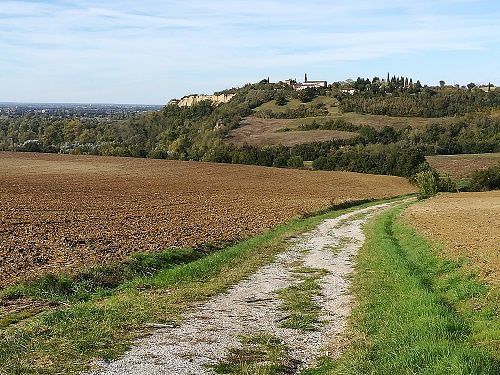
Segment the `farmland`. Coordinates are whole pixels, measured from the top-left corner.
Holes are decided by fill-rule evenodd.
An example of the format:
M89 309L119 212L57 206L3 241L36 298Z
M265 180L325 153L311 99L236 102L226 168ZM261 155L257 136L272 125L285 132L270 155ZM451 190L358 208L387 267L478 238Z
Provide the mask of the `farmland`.
M338 101L330 97L324 96L318 96L309 103L302 103L297 99L292 99L286 104L282 106L277 105L274 100L265 103L255 109L254 113L263 113L267 111L273 113L283 113L289 110L293 110L303 106L306 108L314 108L319 105L324 107L327 111L327 115L294 119L287 124L292 128L299 125L313 121L323 122L329 120L341 119L359 126L371 126L377 129L386 126L390 126L398 129L403 128L410 127L414 129L422 128L433 123L447 124L457 120L450 117L432 117L428 118L420 117L404 117L367 114L363 114L352 112L342 112L338 105Z
M306 130L299 128L313 123L324 124L330 121L337 121L341 120L356 126L368 126L378 130L386 126L398 129L410 128L415 129L421 129L431 124L440 124L445 125L450 124L457 119L446 117L442 118L400 117L356 113L352 112L341 112L338 106L338 101L330 97L318 96L309 103L302 103L297 99L291 99L284 106L277 105L274 100L269 101L254 109L254 115L246 117L240 122L240 126L230 132L228 136L228 143L239 147L245 144L256 146L282 145L289 146L314 142L322 142L332 140L343 140L355 138L358 133L354 132L335 130ZM296 110L301 107L314 112L317 107L322 107L326 115L292 118L272 118L281 116L287 112Z
M500 163L500 153L487 153L485 154L474 154L452 155L442 155L428 156L426 158L430 165L440 173L444 175L449 175L453 178L467 178L472 172L490 167Z
M356 133L344 131L332 130L320 130L300 131L296 129L296 120L284 119L265 119L251 116L242 120L240 127L232 131L229 136L229 142L236 146L242 146L245 144L256 146L275 145L293 146L299 144L326 141L334 139L349 139L355 137Z
M421 232L431 239L444 245L442 250L445 257L455 260L466 259L474 269L478 271L484 280L500 285L500 247L497 234L500 233L500 191L491 191L493 192L449 194L439 196L412 206L405 212L405 218Z
M3 260L0 272L0 285L7 285L27 276L35 277L48 272L71 271L94 264L104 264L121 260L135 252L154 252L170 247L183 247L232 242L261 232L295 216L325 208L333 203L349 200L389 197L413 192L414 188L403 178L357 174L345 172L315 172L234 165L124 158L16 153L0 153L0 191L1 207L0 256Z

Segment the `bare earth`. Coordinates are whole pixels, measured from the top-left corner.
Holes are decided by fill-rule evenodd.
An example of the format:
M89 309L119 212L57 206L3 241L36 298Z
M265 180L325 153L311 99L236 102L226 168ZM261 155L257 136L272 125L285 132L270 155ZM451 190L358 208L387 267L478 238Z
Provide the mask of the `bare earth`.
M440 173L444 175L449 175L453 178L464 178L469 176L474 171L485 169L500 163L500 153L486 153L484 154L473 154L451 155L444 155L428 156L426 158L430 165Z
M241 335L263 332L280 338L289 349L289 356L294 360L295 366L289 373L294 374L311 365L321 355L327 354L334 357L340 355L340 348L332 344L344 330L351 308L350 282L349 277L353 270L353 258L364 242L362 226L368 218L387 208L390 204L384 204L354 211L334 219L325 220L314 230L301 236L292 243L289 250L279 255L274 263L262 268L250 277L231 288L228 292L216 297L187 316L180 327L162 329L138 341L135 347L116 362L96 364L95 374L155 374L198 375L215 373L207 366L219 363L232 349L241 347L240 339ZM298 265L323 270L327 273L319 281L322 291L318 301L322 309L317 330L311 331L279 327L279 322L285 318L287 313L280 308L281 303L276 293L280 290L298 282L293 276L293 271Z
M174 246L196 246L201 244L238 240L261 232L295 216L327 207L332 202L369 198L382 198L413 192L414 188L403 178L340 172L317 172L234 165L124 158L15 153L0 153L0 287L24 278L35 277L47 272L71 271L92 265L119 261L134 252L151 252Z
M491 191L493 192L473 193L444 194L411 206L406 210L404 217L421 232L431 239L441 242L444 246L443 255L452 259L459 259L464 257L470 260L472 266L479 271L481 276L489 282L500 285L500 191Z
M342 114L341 117L347 121L351 122L356 125L366 125L378 129L387 126L393 127L399 129L410 127L414 129L422 128L434 123L445 125L457 120L451 117L437 118L409 117L397 117L380 115L362 114L348 112Z
M255 117L246 117L241 123L239 127L231 131L229 135L228 142L237 146L242 146L246 144L255 146L272 145L278 145L291 146L299 144L317 142L328 141L334 139L349 139L355 137L357 133L334 130L318 130L302 131L292 130L285 132L276 132L277 130L296 127L294 119L266 119Z
M270 145L281 145L290 146L307 143L328 141L335 139L350 139L356 137L358 133L354 132L331 130L315 130L303 131L297 130L297 126L314 122L321 123L337 119L343 119L356 125L363 126L370 126L378 129L388 126L399 129L408 127L417 128L421 128L433 123L446 124L453 122L453 118L429 118L407 117L395 117L375 115L365 115L354 113L338 113L328 116L312 117L293 119L281 119L263 118L252 116L247 117L243 119L239 127L231 131L227 141L232 144L238 146L242 146L245 144L257 146ZM282 132L276 132L286 128L290 129L290 131Z

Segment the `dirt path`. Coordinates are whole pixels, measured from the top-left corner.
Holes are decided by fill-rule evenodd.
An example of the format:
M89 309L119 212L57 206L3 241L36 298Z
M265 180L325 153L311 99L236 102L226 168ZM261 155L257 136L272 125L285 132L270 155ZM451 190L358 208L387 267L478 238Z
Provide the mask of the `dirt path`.
M227 293L217 296L189 315L180 327L160 329L150 336L140 339L135 346L119 360L102 366L95 374L214 374L210 365L215 365L227 360L229 354L236 349L243 350L242 337L260 332L278 339L286 349L287 357L292 361L288 364L290 373L296 373L314 363L315 358L323 354L328 346L329 355L339 355L339 349L330 344L345 329L346 319L351 311L348 276L353 270L353 257L364 242L362 226L368 218L387 208L389 203L353 211L334 219L325 220L313 230L293 240L289 250L279 255L275 262L262 268L247 279L230 288ZM290 312L283 308L283 301L280 297L279 291L301 283L304 279L297 276L297 272L305 272L322 271L315 281L319 291L311 297L311 302L319 307L314 329L283 328L283 322L290 317Z

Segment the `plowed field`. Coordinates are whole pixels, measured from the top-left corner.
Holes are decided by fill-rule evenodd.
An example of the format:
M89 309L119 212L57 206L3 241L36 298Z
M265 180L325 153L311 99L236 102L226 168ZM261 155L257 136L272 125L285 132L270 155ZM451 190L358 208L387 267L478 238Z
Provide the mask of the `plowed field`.
M123 158L14 153L0 153L0 286L8 285L22 278L35 277L47 272L69 271L95 264L102 264L120 260L134 252L151 252L174 246L191 246L237 240L258 233L298 215L327 207L330 203L354 199L389 197L413 192L414 188L401 178L341 172L317 172L234 165Z
M418 230L434 240L441 242L444 246L444 256L457 260L464 257L468 259L473 267L477 270L485 280L500 285L500 190L491 192L450 194L443 195L421 202L410 207L405 211L405 216Z
M231 131L229 135L228 142L237 146L242 146L246 144L254 146L277 145L292 146L307 143L329 141L335 139L349 139L353 138L358 134L351 132L332 130L317 130L301 131L296 129L295 119L266 119L250 116L243 119L239 127ZM289 131L279 131L289 127Z
M454 178L465 178L469 176L475 171L489 168L500 163L500 153L487 153L483 154L472 154L450 155L438 155L425 157L431 166L437 170L440 174L449 175Z

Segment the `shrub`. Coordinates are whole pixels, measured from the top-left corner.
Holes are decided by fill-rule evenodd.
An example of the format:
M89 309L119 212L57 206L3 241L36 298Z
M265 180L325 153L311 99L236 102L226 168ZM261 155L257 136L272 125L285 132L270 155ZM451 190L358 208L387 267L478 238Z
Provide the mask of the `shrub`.
M438 180L438 190L441 192L457 192L458 190L458 186L456 181L451 179L452 178L448 175L445 177L439 177Z
M286 105L288 101L284 94L277 94L275 97L276 104L280 106L282 106Z
M473 191L484 191L500 189L500 164L491 167L487 169L474 172L471 176L470 183L470 189Z
M438 185L439 181L434 172L430 170L425 171L421 171L415 175L415 180L417 185L419 189L419 199L425 199L437 194L438 190Z
M301 168L304 166L304 162L301 156L292 156L288 161L288 166L292 168Z
M316 97L318 96L318 92L316 89L312 88L307 88L300 91L299 90L298 96L299 100L304 103L310 102L311 101Z

